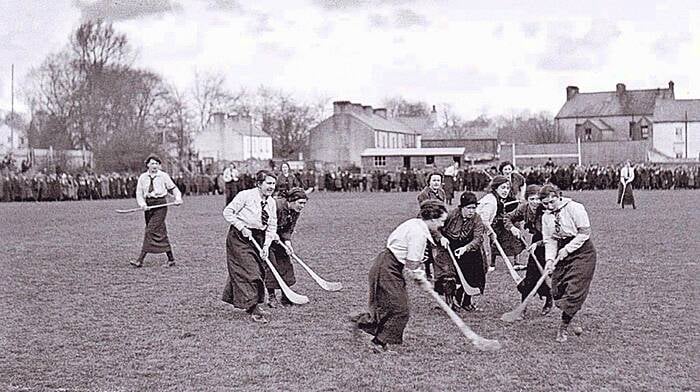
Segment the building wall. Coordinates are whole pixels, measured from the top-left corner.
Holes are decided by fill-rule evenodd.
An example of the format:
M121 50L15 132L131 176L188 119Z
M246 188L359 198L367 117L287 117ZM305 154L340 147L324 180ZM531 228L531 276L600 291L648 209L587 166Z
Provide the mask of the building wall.
M634 162L644 162L648 159L647 152L651 145L650 141L622 141L581 143L582 164L600 164L604 165L613 164L618 164L628 159ZM518 144L515 149L517 155L536 154L550 155L559 154L577 154L577 143L553 143L551 144ZM547 162L547 157L542 158L516 158L516 165L520 167L539 165ZM500 152L500 161L512 161L512 144L502 144ZM578 163L577 157L563 158L552 157L553 162L559 164Z
M361 167L363 172L378 170L397 171L404 167L404 156L389 156L384 158L385 165L375 165L376 161L374 156L370 157L361 157ZM422 169L429 168L431 169L436 168L441 170L454 163L454 157L450 156L434 156L431 164L427 163L426 156L410 156L410 168ZM462 157L458 157L461 165Z
M465 153L483 153L496 154L498 147L498 141L495 139L478 140L456 139L422 139L422 147L426 148L437 147L465 147Z
M368 126L349 114L341 113L337 113L332 116L321 123L310 131L309 142L309 155L311 160L325 162L333 162L343 165L354 164L359 166L361 163L361 158L360 154L367 148L375 148L375 138L374 131Z
M273 155L272 146L272 137L267 137L243 135L242 138L242 159L234 159L237 160L244 160L249 158L262 159L272 159Z
M645 116L637 115L639 116L623 116L601 117L573 118L555 119L555 125L562 136L565 142L576 142L576 124L582 124L588 120L600 119L612 127L615 132L611 137L614 140L631 140L630 135L630 122L634 122L636 123ZM651 133L652 126L650 123L649 125Z
M653 147L663 154L673 158L685 158L685 143L686 139L685 134L686 130L686 126L684 122L677 122L673 123L655 123L654 130L652 136ZM688 134L687 141L688 145L687 152L689 159L700 159L700 122L688 122L687 130ZM676 154L681 153L680 157Z
M0 155L1 153L0 159L12 149L27 148L27 142L24 131L19 129L14 129L14 131L8 126L4 124L0 124Z

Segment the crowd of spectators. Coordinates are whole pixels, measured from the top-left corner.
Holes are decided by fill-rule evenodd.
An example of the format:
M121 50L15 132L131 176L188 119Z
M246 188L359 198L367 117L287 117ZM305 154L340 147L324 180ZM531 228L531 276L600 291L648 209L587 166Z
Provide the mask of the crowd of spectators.
M34 172L28 164L18 168L4 159L0 165L0 201L52 201L132 198L134 194L139 173L105 173L97 174L88 169L80 172L68 173L57 168L50 172L46 169ZM416 192L425 188L428 175L434 171L443 172L437 168L427 169L403 169L398 171L378 170L362 173L356 170L344 170L322 171L306 170L293 172L304 188L313 188L318 191L345 192ZM529 167L518 170L528 184L552 183L564 190L586 190L617 189L620 167L615 166L590 165L586 166L570 165L558 166L548 165ZM633 185L636 189L700 189L700 165L689 166L683 165L674 167L640 164L635 166L635 177ZM223 194L225 187L222 174L191 174L183 172L172 177L183 195ZM488 185L491 177L498 174L495 166L486 168L468 166L457 170L453 180L455 191L483 191ZM246 170L240 174L240 190L254 187L254 175Z

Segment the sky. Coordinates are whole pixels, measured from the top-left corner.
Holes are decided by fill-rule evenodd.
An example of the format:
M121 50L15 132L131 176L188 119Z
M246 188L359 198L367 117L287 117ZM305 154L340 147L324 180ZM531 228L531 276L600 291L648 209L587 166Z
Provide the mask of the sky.
M193 81L195 72L225 74L228 89L254 89L261 85L282 89L302 100L347 100L377 107L385 97L399 96L440 106L448 103L459 116L468 119L481 115L513 114L523 110L557 112L565 101L565 86L577 85L581 92L614 91L616 83L625 83L628 89L663 88L673 79L677 98L700 98L700 5L697 1L597 0L578 1L358 0L3 0L0 4L0 110L10 110L11 93L11 64L15 65L15 109L27 110L21 98L21 87L31 67L38 67L47 55L64 48L72 31L84 20L100 18L113 22L117 31L125 33L138 54L134 65L155 71L185 90Z

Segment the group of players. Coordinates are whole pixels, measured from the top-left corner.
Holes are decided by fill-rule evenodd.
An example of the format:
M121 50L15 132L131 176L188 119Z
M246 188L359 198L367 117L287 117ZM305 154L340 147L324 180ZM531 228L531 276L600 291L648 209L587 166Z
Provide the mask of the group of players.
M569 325L587 297L596 264L596 252L590 237L592 229L584 206L563 196L555 185L525 185L521 176L511 168L492 178L489 192L480 200L470 191L462 193L457 208L448 212L441 173L430 174L429 185L418 195L419 215L402 223L389 236L384 250L375 258L369 273L369 301L367 311L350 317L354 326L372 335L370 346L374 352L392 352L388 345L401 344L409 316L406 280L424 281L427 276L434 281L434 288L455 311L479 311L472 296L484 294L487 273L495 268L496 253L505 258L504 263L511 268L509 259L527 249L530 254L524 277L516 287L524 300L543 274L551 274L551 287L542 284L537 292L545 301L541 314L549 314L554 303L563 313L556 334L556 342L567 342ZM238 192L223 210L224 219L230 224L226 242L228 276L222 299L237 308L245 310L254 322L264 324L269 321L269 312L264 308L294 305L282 292L279 299L276 292L280 287L264 260L269 260L288 287L296 283L290 257L295 254L291 241L296 222L308 199L307 191L298 187L285 187L276 193L277 178L271 171L259 170L255 177L255 188ZM142 251L134 266L140 267L146 253L167 253L170 266L175 264L165 225L165 197L168 192L173 192L176 204L182 204L181 194L168 175L160 169L160 158L150 155L146 161L148 169L139 179L136 192L138 204L145 210L146 226ZM526 229L532 236L530 244L526 244L523 233Z

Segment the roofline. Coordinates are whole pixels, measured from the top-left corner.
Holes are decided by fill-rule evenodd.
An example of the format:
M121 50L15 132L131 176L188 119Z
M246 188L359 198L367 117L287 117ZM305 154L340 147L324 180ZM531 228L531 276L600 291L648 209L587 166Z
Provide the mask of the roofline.
M605 115L600 115L578 116L565 116L563 117L559 116L555 116L554 119L583 119L581 118L588 119L594 117L611 117L632 116L649 116L647 115L653 116L653 112L651 113L645 113L627 114Z
M700 119L695 120L691 119L685 120L686 119L682 119L678 120L668 120L654 121L655 124L660 123L687 123L685 122L691 123L700 122Z
M343 113L334 113L333 116L338 115L344 114L349 115L353 117L357 120L364 124L366 126L373 130L377 130L387 132L399 134L404 134L419 135L421 134L407 127L408 132L392 131L379 128L375 128L373 127L358 116L351 112L345 112ZM383 117L384 120L390 121L392 120L384 119ZM402 125L406 126L405 124L401 123Z
M498 140L497 136L492 138L441 138L437 139L433 138L424 138L423 137L422 142L431 141L458 141L462 140L471 141L496 141Z
M671 91L671 89L667 87L665 88L661 88L639 89L625 89L625 92L653 92L665 90L667 91ZM592 94L597 94L612 93L616 94L617 93L616 89L611 91L607 91L589 92L579 92L575 95Z

